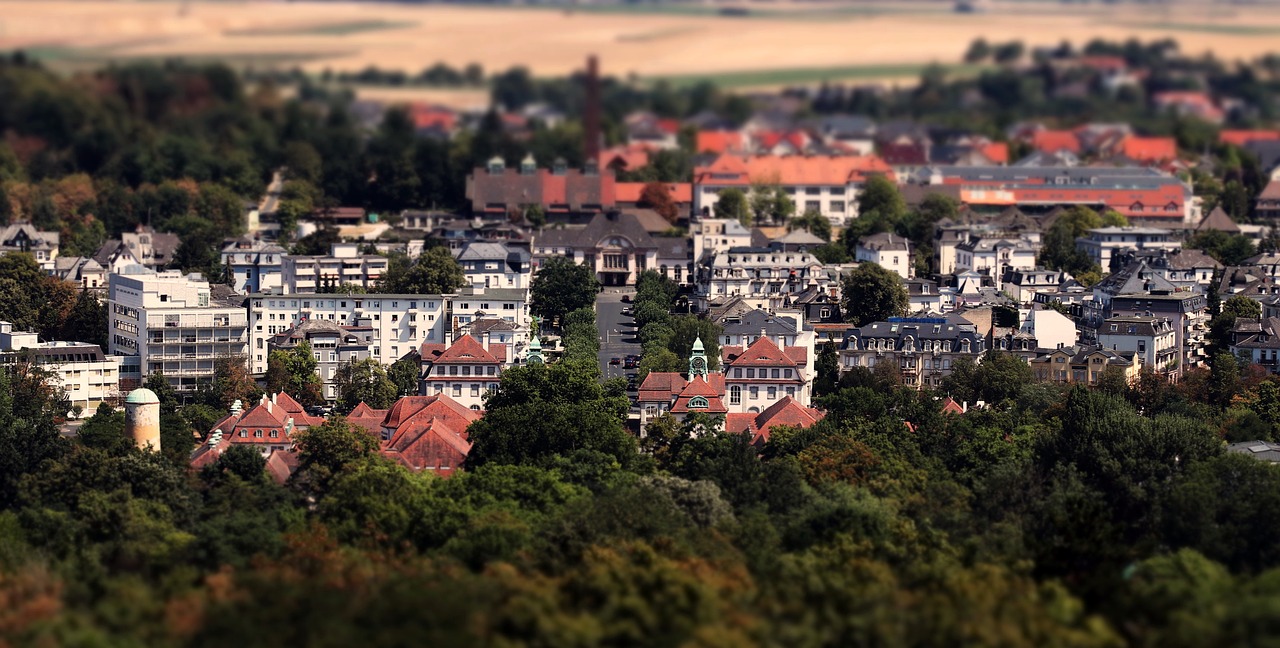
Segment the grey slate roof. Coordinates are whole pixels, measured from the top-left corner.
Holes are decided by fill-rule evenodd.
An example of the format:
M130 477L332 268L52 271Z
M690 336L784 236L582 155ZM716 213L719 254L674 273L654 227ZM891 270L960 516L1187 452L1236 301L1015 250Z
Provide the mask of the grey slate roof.
M1279 444L1259 440L1234 443L1227 445L1227 451L1229 452L1247 455L1261 461L1265 461L1275 463L1280 463L1280 444Z
M768 336L797 334L797 330L792 320L778 317L761 309L757 309L738 315L730 315L717 320L722 326L726 335L754 335L763 332Z

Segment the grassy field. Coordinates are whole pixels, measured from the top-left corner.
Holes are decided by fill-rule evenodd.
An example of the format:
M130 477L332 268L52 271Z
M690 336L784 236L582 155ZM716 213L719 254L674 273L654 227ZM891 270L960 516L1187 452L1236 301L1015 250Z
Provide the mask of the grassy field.
M753 88L811 84L840 81L865 81L917 79L929 65L922 64L878 65L775 69L703 74L675 75L653 78L640 78L642 82L666 81L677 87L684 87L710 81L719 87L730 88ZM940 66L948 75L971 76L981 71L985 66L957 64Z
M310 72L360 70L370 66L416 73L440 61L458 67L477 62L488 72L523 65L542 77L580 71L588 54L599 55L604 74L685 84L705 79L740 88L833 80L914 79L925 64L957 64L974 37L996 42L1018 39L1032 47L1068 41L1079 45L1091 39L1176 38L1188 53L1213 52L1222 59L1252 58L1280 48L1280 8L1253 6L1245 10L1224 7L1169 5L1158 8L1048 2L997 2L983 14L954 14L948 2L758 3L746 17L717 16L716 6L699 4L604 6L589 5L576 8L512 7L247 0L173 2L166 0L0 0L0 50L25 48L57 66L76 69L108 62L177 57L198 60L224 60L237 65L301 67Z

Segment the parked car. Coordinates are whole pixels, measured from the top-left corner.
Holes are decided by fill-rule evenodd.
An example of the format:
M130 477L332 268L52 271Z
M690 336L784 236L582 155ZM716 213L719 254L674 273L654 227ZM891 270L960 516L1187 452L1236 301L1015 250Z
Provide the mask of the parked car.
M624 360L624 367L628 369L633 369L638 367L639 357L632 355L627 355Z
M623 303L631 303L633 298L629 295L623 295L621 299L622 304Z
M609 362L610 365L617 365L621 364L621 358L617 357L612 357Z

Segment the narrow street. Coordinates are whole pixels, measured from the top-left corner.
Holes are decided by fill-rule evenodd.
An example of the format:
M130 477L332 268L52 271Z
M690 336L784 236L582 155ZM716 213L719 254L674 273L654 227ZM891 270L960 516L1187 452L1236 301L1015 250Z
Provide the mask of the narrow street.
M625 369L625 359L627 355L640 355L640 346L635 337L632 317L623 314L623 310L630 308L631 304L622 302L624 294L629 298L634 296L634 289L608 288L596 298L596 314L599 337L601 344L599 359L603 379L623 377L630 373L635 373L636 369ZM619 358L619 364L614 365L609 363L612 358Z

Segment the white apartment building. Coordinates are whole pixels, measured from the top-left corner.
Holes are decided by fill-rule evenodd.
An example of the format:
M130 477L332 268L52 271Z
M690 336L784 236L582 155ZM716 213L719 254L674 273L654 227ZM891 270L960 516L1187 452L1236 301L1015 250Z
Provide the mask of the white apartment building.
M245 236L225 243L221 252L221 259L223 266L229 266L234 278L233 288L238 292L246 294L269 291L279 289L282 284L282 266L287 250L274 243L268 243Z
M1111 267L1111 258L1114 252L1128 248L1140 250L1161 250L1172 251L1181 249L1181 243L1174 239L1170 230L1156 228L1131 226L1121 227L1112 226L1087 230L1087 235L1076 239L1076 248L1087 253L1091 259L1105 270Z
M716 253L709 267L703 269L698 293L699 308L706 309L706 302L737 295L751 299L780 298L802 292L815 283L822 285L828 278L821 263L808 252L787 252L766 248L734 248Z
M877 156L836 156L774 155L742 156L723 154L708 166L695 168L693 183L694 212L708 218L713 214L721 191L732 188L741 190L749 195L753 181L780 185L795 204L797 214L814 211L828 218L833 226L841 227L849 220L857 218L857 199L868 178L877 174L894 180L893 170Z
M500 242L473 241L454 253L469 286L480 288L494 288L525 289L529 288L532 269L529 250L523 247L509 246Z
M1177 334L1171 321L1163 317L1113 317L1104 321L1097 331L1098 344L1104 348L1127 355L1137 353L1140 357L1144 368L1160 373L1177 372L1180 352L1177 343Z
M913 276L909 242L905 238L889 233L880 233L867 236L860 240L855 251L855 260L859 262L870 262L896 273L904 280L909 279Z
M1003 290L1003 279L1006 275L1006 271L1013 269L1031 269L1035 267L1035 259L1038 249L1028 240L1022 238L1008 239L978 238L960 244L955 247L955 272L959 273L968 270L986 274L992 278L997 290Z
M27 360L50 372L50 385L63 389L73 407L80 407L84 416L92 415L101 403L115 401L120 395L119 388L121 357L105 355L99 345L68 341L39 342L36 333L14 331L11 323L0 321L0 363L5 364Z
M11 252L23 252L31 254L43 271L49 271L53 269L53 261L58 256L60 245L60 234L56 232L50 232L39 230L28 222L19 222L7 226L0 229L0 254Z
M199 274L184 275L179 271L154 272L134 265L123 274L111 274L109 281L109 354L124 356L138 356L143 375L161 372L176 390L194 390L198 382L211 380L214 374L214 363L217 358L245 355L248 351L247 327L243 296L234 294L228 286L212 285Z
M384 256L361 254L359 243L333 243L329 256L313 256L287 255L283 257L282 272L282 287L284 292L290 294L312 294L322 288L335 288L343 284L357 285L367 290L375 290L379 281L388 268L388 259Z
M249 296L248 322L250 334L250 370L258 376L266 372L271 339L307 320L323 319L342 327L361 327L368 336L369 356L384 364L390 364L423 343L442 341L446 319L445 300L441 295L380 294L329 294L300 293L296 294L255 294Z
M720 251L736 248L751 247L751 231L736 220L707 218L699 220L690 224L691 236L693 243L693 258L696 263L704 263Z

